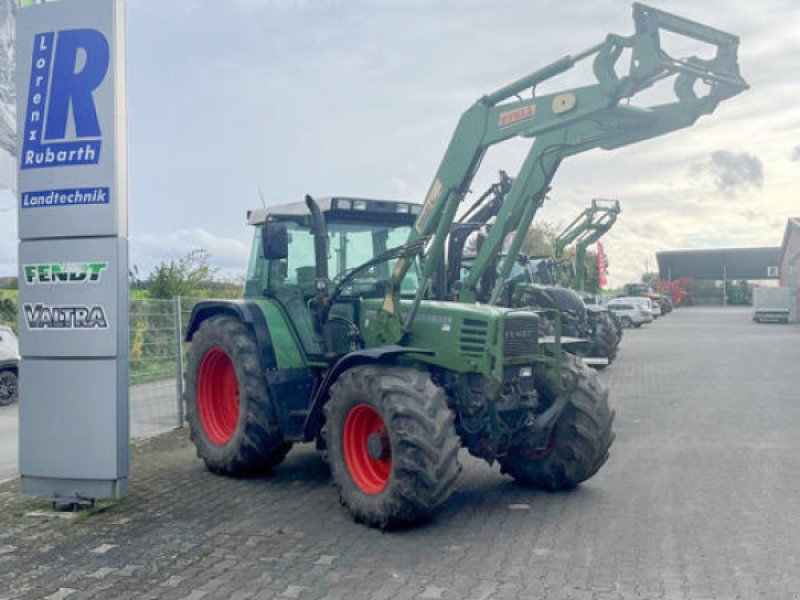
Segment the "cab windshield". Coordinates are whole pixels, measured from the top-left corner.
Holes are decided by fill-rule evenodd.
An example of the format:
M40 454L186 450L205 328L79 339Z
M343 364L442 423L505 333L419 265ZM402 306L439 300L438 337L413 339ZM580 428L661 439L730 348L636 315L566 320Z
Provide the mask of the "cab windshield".
M388 226L372 224L334 223L327 223L328 239L328 271L330 279L334 281L342 275L390 249L405 244L411 231L411 226ZM315 278L314 238L310 230L293 222L286 222L289 233L289 258L274 262L270 269L269 286L274 287L279 284L304 286L313 285ZM366 293L390 278L396 260L390 260L379 264L359 275L350 285L354 293ZM411 268L403 281L401 289L403 294L412 294L416 292L417 280L415 270Z

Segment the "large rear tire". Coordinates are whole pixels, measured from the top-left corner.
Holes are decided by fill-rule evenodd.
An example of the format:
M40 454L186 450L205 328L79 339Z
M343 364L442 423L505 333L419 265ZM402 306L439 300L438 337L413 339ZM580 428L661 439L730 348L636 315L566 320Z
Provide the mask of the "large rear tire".
M0 371L0 406L4 406L9 405L17 401L18 397L18 377L16 371L9 369Z
M568 397L566 407L556 423L546 449L531 448L526 442L529 435L524 428L512 443L512 448L506 456L500 459L501 469L521 484L555 491L571 489L595 475L608 459L610 447L615 437L612 427L614 416L608 405L608 393L599 380L596 373L590 369L578 357L566 353L562 354L562 369L561 374ZM540 395L555 402L559 394L548 378L540 378L537 389Z
M244 324L231 316L219 315L205 320L194 335L188 356L185 380L186 417L197 454L212 472L228 475L248 475L267 471L281 462L292 445L283 439L273 401L269 394L259 358L258 348L253 336Z
M371 526L386 528L414 523L424 519L450 496L460 469L457 458L460 445L443 389L434 384L429 374L416 369L395 366L369 365L355 367L342 374L331 389L330 398L325 407L325 422L322 433L333 481L339 491L340 501L349 508L355 519Z

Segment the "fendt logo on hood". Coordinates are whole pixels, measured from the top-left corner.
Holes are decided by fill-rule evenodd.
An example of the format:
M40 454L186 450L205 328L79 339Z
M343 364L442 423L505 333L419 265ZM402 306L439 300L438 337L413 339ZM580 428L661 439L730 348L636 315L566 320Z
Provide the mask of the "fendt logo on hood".
M99 161L102 136L93 94L106 77L109 65L110 53L108 41L102 33L93 29L75 29L40 33L34 37L31 73L20 168L25 169L95 164Z
M25 282L29 284L92 283L98 283L108 267L108 262L80 262L78 263L62 263L32 264L23 266Z

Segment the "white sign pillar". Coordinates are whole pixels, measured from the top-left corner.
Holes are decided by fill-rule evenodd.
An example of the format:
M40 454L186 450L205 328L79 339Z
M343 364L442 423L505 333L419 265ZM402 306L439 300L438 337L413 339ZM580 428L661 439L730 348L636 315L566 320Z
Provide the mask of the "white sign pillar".
M128 475L129 449L128 391L128 273L126 64L124 5L121 0L65 0L20 9L16 21L19 235L20 433L20 470L23 491L64 503L124 496Z

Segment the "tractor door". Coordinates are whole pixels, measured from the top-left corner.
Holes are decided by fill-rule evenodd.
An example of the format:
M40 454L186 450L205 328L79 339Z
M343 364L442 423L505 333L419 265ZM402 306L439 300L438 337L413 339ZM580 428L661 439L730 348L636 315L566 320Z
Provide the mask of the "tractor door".
M309 229L292 222L267 223L258 229L256 238L262 246L259 255L263 256L265 267L265 290L267 295L275 299L281 306L287 315L306 355L317 356L323 353L321 341L312 313L312 304L316 295L315 282L315 267L314 238ZM277 239L283 237L285 230L285 239Z

